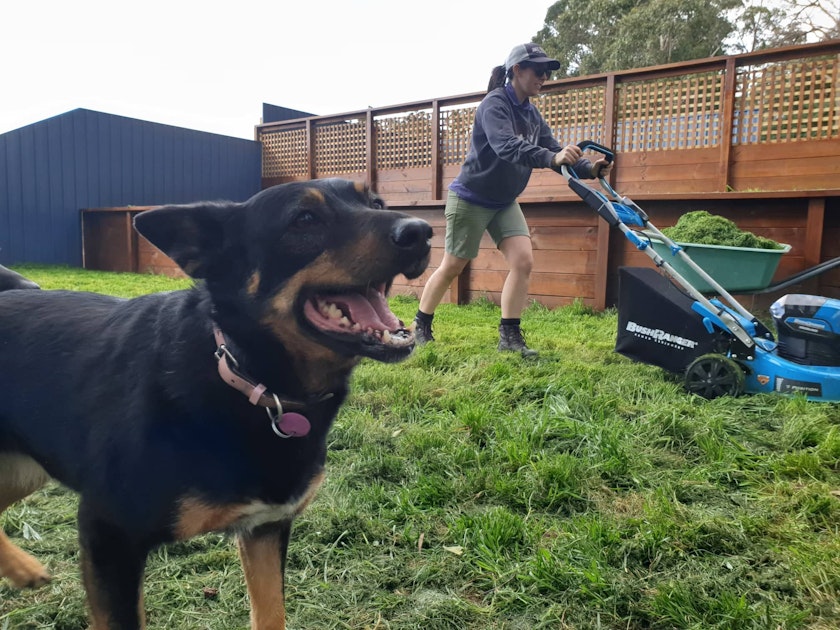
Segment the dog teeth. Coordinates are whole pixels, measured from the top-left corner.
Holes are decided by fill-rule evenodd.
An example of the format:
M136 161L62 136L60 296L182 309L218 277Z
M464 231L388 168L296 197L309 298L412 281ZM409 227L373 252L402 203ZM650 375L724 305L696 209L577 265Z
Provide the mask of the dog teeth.
M410 345L413 341L413 336L407 329L403 328L403 329L393 331L383 330L375 330L371 333L376 339L380 340L383 344L398 347Z
M413 333L416 328L416 322L412 321L409 325L394 331L375 329L369 326L364 328L357 322L353 321L335 304L319 297L316 303L316 308L321 316L334 322L340 327L356 334L365 334L376 339L386 345L397 347L409 345L413 340Z
M343 326L350 326L351 322L337 306L333 303L327 302L323 300L318 300L318 310L323 317L333 320L339 320L339 323Z

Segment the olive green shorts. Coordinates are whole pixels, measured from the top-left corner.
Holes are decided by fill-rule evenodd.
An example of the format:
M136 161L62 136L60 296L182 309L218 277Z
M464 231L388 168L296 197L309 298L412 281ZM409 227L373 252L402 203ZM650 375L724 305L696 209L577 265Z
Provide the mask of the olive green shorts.
M445 208L446 225L445 248L447 253L463 259L472 259L477 256L482 236L486 229L497 247L503 239L513 236L531 236L519 203L515 201L501 209L491 209L468 202L459 197L454 192L449 191Z

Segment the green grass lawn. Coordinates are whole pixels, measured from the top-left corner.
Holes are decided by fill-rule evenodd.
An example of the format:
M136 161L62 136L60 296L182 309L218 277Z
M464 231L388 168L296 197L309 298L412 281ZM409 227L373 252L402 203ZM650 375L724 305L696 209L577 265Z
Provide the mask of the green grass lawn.
M613 352L616 313L595 313L578 305L552 311L532 305L523 318L529 344L542 352L535 362L496 352L498 309L488 302L462 307L441 305L435 323L436 342L419 349L402 365L383 365L365 360L354 375L352 393L330 436L327 479L317 499L296 523L289 556L287 602L290 629L498 630L505 629L833 629L840 628L840 406L772 395L705 400L685 394L678 380L653 367L635 364ZM244 629L248 625L247 597L234 546L222 535L209 535L154 551L147 570L145 601L150 628ZM0 516L10 537L43 560L56 578L47 588L19 593L0 581L0 628L84 628L85 610L79 576L73 495L53 484ZM127 295L188 285L161 278L49 268L17 268L47 288L70 287ZM417 301L394 297L390 306L405 321L412 319Z

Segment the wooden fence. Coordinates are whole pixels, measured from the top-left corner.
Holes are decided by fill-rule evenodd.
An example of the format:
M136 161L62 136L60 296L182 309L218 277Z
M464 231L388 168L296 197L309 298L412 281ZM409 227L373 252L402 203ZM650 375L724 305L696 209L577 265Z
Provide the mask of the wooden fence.
M611 183L619 191L636 199L660 229L674 223L682 212L704 208L730 217L743 227L794 245L778 273L795 272L835 255L840 188L840 39L821 43L549 82L534 102L562 144L588 139L614 148L617 157ZM485 94L475 93L383 108L260 125L256 133L263 146L263 185L336 176L366 182L385 197L390 206L424 217L434 225L436 234L432 270L441 258L444 223L442 211L447 186L456 177L467 152L475 109ZM531 297L552 306L580 299L600 309L615 302L615 280L619 264L647 264L609 233L608 227L581 203L559 176L549 170L535 170L521 200L532 231L536 261ZM497 300L506 267L489 240L446 298L461 303L482 294ZM840 275L826 274L814 288L829 294L840 293ZM417 295L425 278L398 284L396 290Z
M614 182L626 193L796 190L836 188L837 166L824 158L840 155L840 39L824 43L550 82L533 101L563 144L588 139L613 147L619 155ZM263 147L263 185L333 176L365 180L395 204L441 199L467 153L475 109L483 92L389 107L261 125L256 130ZM550 172L536 172L523 196L533 198L569 194L563 182Z

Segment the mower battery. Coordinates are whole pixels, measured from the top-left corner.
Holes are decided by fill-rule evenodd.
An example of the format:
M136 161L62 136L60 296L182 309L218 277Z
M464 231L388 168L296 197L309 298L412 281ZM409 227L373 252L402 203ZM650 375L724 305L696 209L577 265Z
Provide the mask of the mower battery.
M777 352L780 357L802 365L826 366L840 366L840 300L817 296L797 294L789 294L779 299L771 305L770 310L777 332Z

